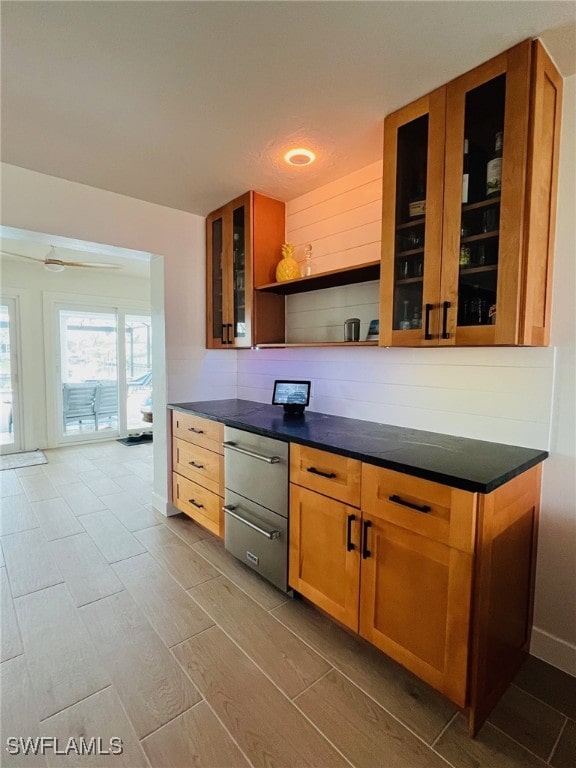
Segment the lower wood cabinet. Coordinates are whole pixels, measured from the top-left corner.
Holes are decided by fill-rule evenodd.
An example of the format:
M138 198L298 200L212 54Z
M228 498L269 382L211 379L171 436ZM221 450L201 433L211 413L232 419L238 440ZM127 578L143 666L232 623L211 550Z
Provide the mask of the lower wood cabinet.
M289 585L332 617L359 634L467 711L471 736L475 734L516 673L527 653L531 630L540 485L540 466L534 467L488 494L473 493L362 463L360 509L291 482ZM291 477L303 480L301 472Z
M340 622L358 632L358 603L360 587L360 556L359 551L360 529L360 510L292 483L290 489L290 526L289 581L291 587L309 599Z
M372 515L364 514L365 536L361 566L361 592L359 606L359 632L365 638L461 706L465 706L473 565L473 556L386 522Z
M223 424L190 414L173 410L172 417L172 502L175 507L217 536L224 537L224 514L222 510L224 491L223 450Z

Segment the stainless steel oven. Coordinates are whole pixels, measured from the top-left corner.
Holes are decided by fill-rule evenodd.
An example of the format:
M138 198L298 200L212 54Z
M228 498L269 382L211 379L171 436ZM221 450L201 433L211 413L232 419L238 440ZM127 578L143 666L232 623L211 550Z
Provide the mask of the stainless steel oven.
M289 447L287 443L225 426L224 436L225 492L225 546L228 551L283 591L288 591L288 511Z

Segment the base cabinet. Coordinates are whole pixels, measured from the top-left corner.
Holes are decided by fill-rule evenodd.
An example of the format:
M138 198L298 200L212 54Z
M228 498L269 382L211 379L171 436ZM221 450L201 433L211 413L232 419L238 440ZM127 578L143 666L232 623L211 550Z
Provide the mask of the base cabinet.
M358 604L360 585L360 563L359 546L352 543L352 538L359 542L360 522L360 511L355 508L292 483L290 489L290 528L289 583L292 588L306 597L350 629L358 632Z
M220 423L182 412L174 411L172 415L172 502L175 507L217 536L224 537L224 514L222 510L224 490L223 457L222 453L223 427Z
M475 734L515 675L528 650L531 631L541 467L534 467L489 494L473 493L366 464L361 464L361 503L359 509L293 482L309 482L301 471L293 472L291 478L289 585L342 624L356 632L460 706L468 713L470 735Z

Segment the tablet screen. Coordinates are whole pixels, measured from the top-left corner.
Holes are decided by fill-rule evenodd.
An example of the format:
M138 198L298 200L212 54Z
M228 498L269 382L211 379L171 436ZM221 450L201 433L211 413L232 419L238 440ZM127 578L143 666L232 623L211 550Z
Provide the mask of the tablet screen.
M310 394L310 381L284 381L276 380L274 386L273 398L272 403L279 405L300 405L305 406L309 404Z

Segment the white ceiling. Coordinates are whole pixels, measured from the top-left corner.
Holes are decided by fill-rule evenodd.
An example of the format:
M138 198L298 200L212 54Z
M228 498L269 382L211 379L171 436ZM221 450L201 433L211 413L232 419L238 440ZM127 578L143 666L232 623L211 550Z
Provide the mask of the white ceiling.
M8 163L202 215L251 188L286 201L378 159L381 155L383 116L529 36L541 36L566 76L576 70L575 2L538 1L398 2L185 2L2 2L2 160ZM308 146L318 153L318 162L307 168L290 168L280 160L285 150L296 145Z

